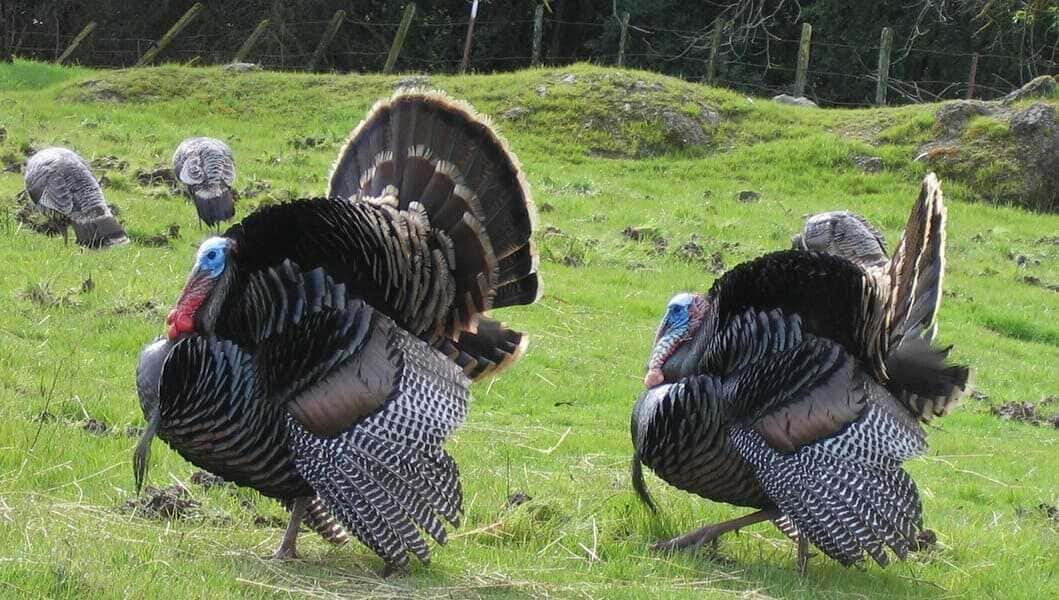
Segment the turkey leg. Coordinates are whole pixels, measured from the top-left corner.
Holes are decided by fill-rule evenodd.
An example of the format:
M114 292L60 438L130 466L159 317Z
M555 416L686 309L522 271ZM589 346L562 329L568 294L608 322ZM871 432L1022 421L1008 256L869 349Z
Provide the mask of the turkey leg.
M285 559L298 558L296 547L296 542L301 523L305 516L309 501L308 497L299 497L294 500L291 509L291 517L287 527L281 544L272 557L278 559Z
M691 547L700 548L704 543L714 541L722 534L739 529L745 526L768 520L775 519L780 516L779 510L763 510L752 513L739 518L715 524L709 525L681 536L654 544L651 548L658 551L671 551Z

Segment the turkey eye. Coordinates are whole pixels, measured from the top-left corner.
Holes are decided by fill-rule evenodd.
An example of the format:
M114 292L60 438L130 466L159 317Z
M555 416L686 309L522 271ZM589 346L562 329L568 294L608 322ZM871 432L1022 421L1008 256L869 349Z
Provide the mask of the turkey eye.
M217 254L216 250L212 250L207 253L206 258L211 261L216 259L217 255Z

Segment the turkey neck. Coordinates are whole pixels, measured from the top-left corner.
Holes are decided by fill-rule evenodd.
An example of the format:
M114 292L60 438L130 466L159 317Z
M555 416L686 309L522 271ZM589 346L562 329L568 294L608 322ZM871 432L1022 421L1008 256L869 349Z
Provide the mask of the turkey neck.
M667 361L663 366L663 373L666 381L671 382L687 377L703 373L703 362L708 344L716 333L717 321L713 299L708 297L706 313L701 324L690 340L681 345Z

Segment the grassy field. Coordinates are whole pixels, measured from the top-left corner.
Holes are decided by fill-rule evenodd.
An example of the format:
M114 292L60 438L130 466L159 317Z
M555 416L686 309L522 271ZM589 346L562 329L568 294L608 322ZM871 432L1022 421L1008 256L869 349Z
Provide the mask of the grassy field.
M654 555L649 543L742 512L693 497L648 478L665 514L656 519L638 504L628 483L629 417L658 320L674 291L707 289L721 268L787 245L808 212L854 208L882 226L892 246L897 240L926 167L910 160L931 131L933 106L857 111L803 109L644 73L586 66L485 76L434 77L428 82L492 115L524 164L541 212L539 239L545 294L536 306L504 311L501 317L532 334L529 355L516 369L476 388L470 420L448 446L462 467L467 520L429 566L416 565L409 576L380 581L381 562L360 544L334 549L312 535L303 535L301 561L264 561L282 535L283 509L249 491L187 483L195 469L157 442L150 483L163 487L184 481L199 505L172 519L146 518L122 509L134 496L131 468L134 428L142 425L133 374L139 348L160 332L206 230L198 228L192 207L164 185L141 186L135 171L167 163L181 138L205 134L228 140L237 155L240 217L261 203L324 192L329 166L345 136L375 100L390 95L399 77L256 73L232 75L215 68L164 67L124 71L65 69L24 62L0 66L0 167L25 159L26 146L68 145L90 159L118 157L105 169L107 199L118 207L135 244L108 252L86 252L25 228L15 218L21 174L0 173L0 512L0 597L86 598L317 597L803 598L832 597L1046 597L1059 591L1059 516L1045 509L1059 504L1059 429L998 419L990 408L1059 394L1059 293L1045 286L1059 284L1059 217L967 202L969 188L943 180L949 207L949 265L940 341L954 345L953 358L974 365L979 394L931 430L929 455L907 465L922 491L927 526L937 532L938 546L900 565L847 569L818 556L803 579L795 573L795 548L767 523L724 538L716 556ZM708 115L704 144L686 145L665 124ZM622 232L629 226L653 227L665 242L629 240ZM857 155L881 156L887 168L866 175L852 160ZM742 204L734 199L744 188L761 193L760 202ZM508 499L521 492L531 499L514 507Z

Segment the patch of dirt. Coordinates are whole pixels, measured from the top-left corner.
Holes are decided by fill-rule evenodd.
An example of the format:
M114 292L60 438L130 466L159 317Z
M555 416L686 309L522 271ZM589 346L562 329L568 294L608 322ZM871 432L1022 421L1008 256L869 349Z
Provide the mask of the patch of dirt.
M676 251L678 256L684 260L690 262L700 261L704 256L705 252L704 248L694 238L679 246Z
M159 301L152 299L148 299L142 301L130 303L117 303L110 311L111 314L121 316L136 316L150 320L159 320L165 316L165 304Z
M759 201L761 197L761 193L751 190L743 190L737 193L737 201L741 203L751 203Z
M147 486L143 496L126 501L122 508L123 512L131 513L142 518L153 518L169 520L188 518L194 515L201 506L199 502L191 498L189 490L181 485L175 484L165 488L158 488L154 486Z
M314 137L309 136L302 138L293 138L288 140L288 144L297 150L303 150L310 149L322 146L326 143L326 139L322 137Z
M916 536L916 547L912 550L920 552L933 550L937 545L937 535L933 530L927 529L922 529Z
M270 181L261 179L263 180L254 180L248 183L239 193L240 197L250 199L269 192L273 189Z
M1037 403L1029 402L1007 402L999 406L995 406L990 409L992 414L1003 420L1011 420L1031 424L1036 426L1047 425L1059 428L1059 415L1048 416L1041 413L1040 408L1059 403L1059 396L1047 396Z
M714 251L710 256L707 262L707 270L715 274L721 274L725 272L726 266L722 252L718 251Z
M16 222L22 225L33 232L51 236L59 236L68 230L67 220L63 217L50 213L43 212L39 210L31 203L24 203L16 212L14 216Z
M108 155L93 159L90 163L93 169L102 170L112 170L125 171L128 167L128 162L113 155Z
M189 482L200 486L204 489L209 489L213 487L225 485L228 483L222 478L209 472L201 471L197 471L189 477Z
M145 170L137 170L135 176L138 182L142 186L150 186L162 184L166 185L177 191L179 187L179 183L171 166L159 165L153 169Z
M554 206L551 204L546 202L542 202L536 207L540 213L549 213L555 210Z
M141 438L145 430L145 429L141 427L131 426L127 426L124 431L124 436L131 438Z
M254 517L253 522L254 526L279 529L285 529L287 525L287 520L276 516L266 516L258 514Z
M166 247L170 245L170 238L166 234L144 235L129 233L129 237L135 244L148 247Z
M82 426L82 429L87 432L96 435L105 435L109 429L107 424L100 420L93 418L88 418Z
M662 237L660 232L656 227L644 226L628 226L621 232L625 237L631 240L637 241L652 240L656 240Z
M7 173L21 173L24 171L27 161L24 157L20 157L10 152L0 155L0 171Z
M506 509L512 509L532 500L532 497L523 491L520 490L515 492L508 497L506 505Z
M99 80L90 80L82 82L78 86L82 92L79 95L82 101L121 102L126 100L126 96L110 82Z
M1038 505L1038 509L1049 519L1059 524L1059 507L1043 503Z
M1030 275L1026 275L1021 278L1021 281L1028 284L1055 292L1059 292L1059 284L1051 284L1044 282L1038 277Z

